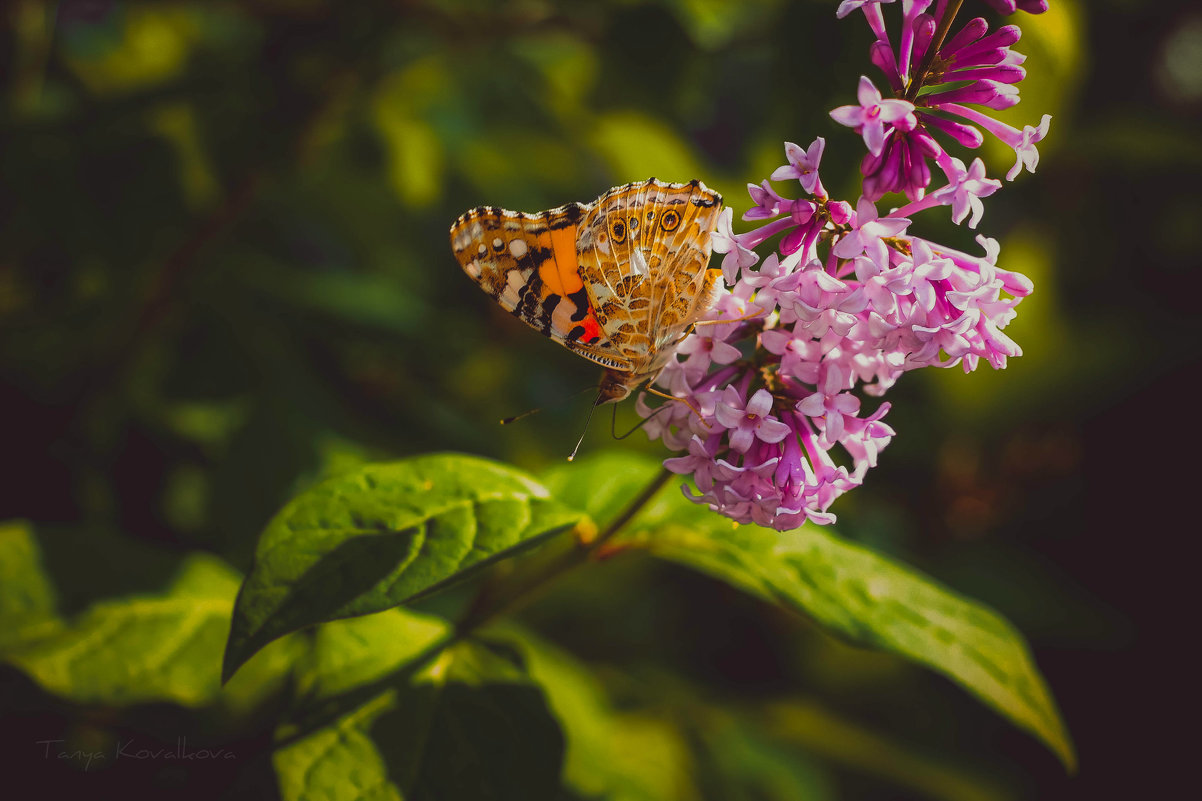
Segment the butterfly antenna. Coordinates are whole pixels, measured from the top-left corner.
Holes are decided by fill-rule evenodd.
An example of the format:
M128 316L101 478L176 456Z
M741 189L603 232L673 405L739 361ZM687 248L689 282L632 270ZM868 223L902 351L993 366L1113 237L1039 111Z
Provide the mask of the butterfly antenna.
M540 408L534 408L510 417L503 418L499 421L500 425L508 425L524 418L535 414L543 410ZM600 385L595 384L584 387L580 390L569 395L549 408L562 405L572 398L589 391L594 391L598 389Z
M624 440L647 424L659 414L668 407L665 404L658 407L647 417L643 419L622 435L616 434L616 406L615 404L613 418L611 421L611 436L616 440Z
M500 421L500 425L508 425L526 417L533 415L541 411L541 408L534 408L516 415L504 418Z
M574 460L586 434L594 412L601 400L601 395L599 394L590 409L586 421L584 429L574 449L567 459L570 462Z

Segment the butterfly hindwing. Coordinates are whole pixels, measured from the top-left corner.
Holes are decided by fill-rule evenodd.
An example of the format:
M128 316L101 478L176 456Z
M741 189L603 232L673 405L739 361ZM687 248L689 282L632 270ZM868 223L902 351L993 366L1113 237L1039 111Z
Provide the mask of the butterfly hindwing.
M687 326L712 305L716 274L707 277L711 235L720 209L720 197L699 183L665 184L654 180L615 188L601 197L580 221L579 252L581 273L606 337L635 364L648 362L666 345L675 344Z
M716 224L719 208L712 192L695 190L688 194L679 193L670 197L656 209L656 224L659 232L651 259L657 266L652 293L653 302L648 323L652 336L654 349L661 350L675 343L686 329L714 303L720 270L709 270L711 232Z
M452 248L464 271L505 309L544 335L578 353L607 367L622 369L627 365L621 354L612 347L592 311L588 294L583 285L576 252L577 222L587 206L570 204L553 210L531 215L490 207L480 207L463 214L451 229Z

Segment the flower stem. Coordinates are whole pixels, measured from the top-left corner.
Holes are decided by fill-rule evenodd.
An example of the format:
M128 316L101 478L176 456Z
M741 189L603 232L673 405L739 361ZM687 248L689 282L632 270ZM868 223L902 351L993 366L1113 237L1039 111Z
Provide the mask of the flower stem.
M950 0L946 7L938 23L919 70L913 75L904 95L904 99L910 102L914 102L923 85L929 71L932 66L956 16L962 6L963 0Z

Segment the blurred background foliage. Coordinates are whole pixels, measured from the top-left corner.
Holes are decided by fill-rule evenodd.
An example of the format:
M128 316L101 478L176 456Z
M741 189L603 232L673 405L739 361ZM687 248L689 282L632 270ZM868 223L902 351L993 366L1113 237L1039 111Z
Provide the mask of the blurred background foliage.
M28 519L41 535L62 611L77 611L96 598L165 588L187 552L206 551L245 571L257 533L285 500L320 477L362 462L444 449L483 454L538 472L570 451L590 400L561 401L596 381L597 369L526 329L461 276L447 247L447 226L463 209L482 204L532 211L594 197L613 184L648 178L707 181L741 214L745 189L783 162L782 142L827 137L826 185L854 201L860 142L827 118L870 70L862 20L834 21L834 0L403 1L253 0L199 3L18 0L4 5L0 37L0 423L8 461L0 487L0 519ZM850 648L708 579L634 558L573 581L524 616L551 643L540 669L566 658L588 664L624 725L618 746L659 767L648 774L661 799L1105 798L1152 795L1172 746L1151 743L1156 709L1177 704L1170 610L1184 605L1174 498L1187 498L1189 416L1178 385L1198 347L1193 281L1198 267L1202 14L1190 2L1056 1L1046 16L1018 16L1030 75L1010 122L1055 115L1039 169L988 201L983 231L1002 240L1004 265L1032 276L1037 287L1009 331L1027 353L1003 372L909 374L892 393L895 439L866 485L837 505L841 533L910 562L1009 616L1030 638L1079 746L1081 774L1066 778L1052 756L940 678L891 658ZM247 748L270 735L270 710L242 718L159 705L103 710L65 705L8 669L0 686L4 760L58 788L211 794L226 788L230 773L175 765L106 774L26 757L31 741L84 731L212 730ZM618 444L596 421L583 452L617 447L658 453L638 435ZM924 220L931 237L971 248L971 231ZM543 415L501 429L496 420L539 405ZM992 175L1005 171L1014 155L985 148ZM258 795L276 792L269 776L237 780ZM637 420L629 406L618 410L618 431Z

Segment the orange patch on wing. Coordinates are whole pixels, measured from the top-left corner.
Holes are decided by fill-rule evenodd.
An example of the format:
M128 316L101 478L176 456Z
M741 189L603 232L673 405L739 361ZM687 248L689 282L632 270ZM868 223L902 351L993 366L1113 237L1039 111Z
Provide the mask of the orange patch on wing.
M539 265L539 277L550 292L566 296L579 291L583 286L579 271L576 249L576 225L559 229L554 229L538 237L538 246L551 251L552 257Z

